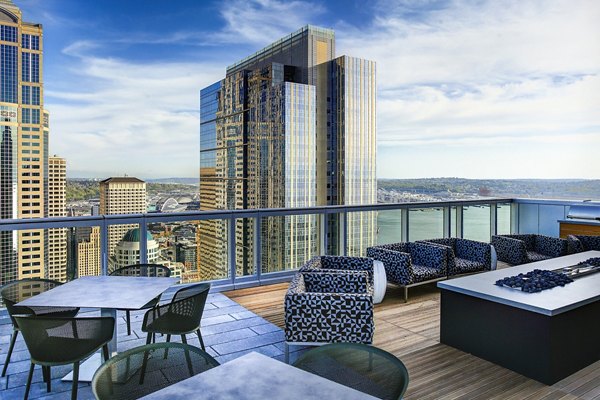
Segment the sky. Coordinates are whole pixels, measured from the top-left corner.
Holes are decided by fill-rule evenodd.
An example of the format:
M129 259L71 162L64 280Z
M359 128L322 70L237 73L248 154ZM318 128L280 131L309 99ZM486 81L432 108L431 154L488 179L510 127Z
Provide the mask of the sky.
M223 78L227 66L309 23L335 30L337 56L346 55L377 61L377 178L463 177L468 178L600 178L600 1L594 0L459 0L291 1L269 0L14 0L24 13L24 20L44 25L44 68L45 106L51 113L50 153L67 158L69 177L106 177L126 174L143 178L197 177L199 165L199 90Z

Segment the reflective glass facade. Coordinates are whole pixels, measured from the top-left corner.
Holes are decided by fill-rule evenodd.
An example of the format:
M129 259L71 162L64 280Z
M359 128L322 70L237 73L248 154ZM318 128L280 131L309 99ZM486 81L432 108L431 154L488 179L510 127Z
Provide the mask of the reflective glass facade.
M41 25L22 21L22 13L12 2L1 2L0 7L0 218L38 218L48 216L48 125L44 124L42 64L43 59L42 52L43 45ZM0 285L15 279L47 277L48 238L43 230L24 231L0 233Z
M301 207L346 204L371 204L376 202L375 151L375 62L342 56L336 60L334 31L312 26L306 26L227 68L225 79L201 90L200 165L200 209L227 209ZM264 218L261 224L261 264L265 273L298 267L318 251L318 228L316 216L288 217L282 218ZM205 279L228 276L222 273L226 251L223 222L200 222L198 264L206 272ZM376 213L356 213L348 218L349 251L361 252L375 242ZM254 249L251 242L254 226L248 221L241 219L236 222L236 275L246 275L253 272ZM335 254L340 250L332 233L328 253ZM338 221L332 218L328 222L333 225Z

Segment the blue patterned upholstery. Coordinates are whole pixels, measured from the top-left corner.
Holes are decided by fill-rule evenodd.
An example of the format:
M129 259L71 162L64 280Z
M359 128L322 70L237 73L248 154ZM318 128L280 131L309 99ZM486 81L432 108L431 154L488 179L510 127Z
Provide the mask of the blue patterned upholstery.
M374 332L372 287L369 281L369 276L367 271L322 271L298 272L290 285L284 301L285 315L285 335L287 343L317 343L350 342L371 344Z
M413 243L398 243L375 246L367 248L367 256L375 259L381 261L384 265L388 281L397 284L404 286L439 278L446 276L447 270L447 258L446 249L442 246L419 242Z
M523 264L548 259L566 255L568 252L568 244L567 240L543 235L533 234L520 234L516 235L496 235L492 236L492 244L496 249L498 256L498 260L515 265Z
M328 271L326 270L335 271L366 271L369 276L369 281L372 287L374 281L373 274L373 260L369 258L363 257L335 256L315 256L299 269L300 272L315 271Z
M441 238L439 239L429 239L422 242L443 246L447 249L448 265L448 276L482 271L491 270L491 244L462 238Z
M568 243L569 253L571 254L576 253L593 250L600 250L600 236L578 235L568 235L567 239Z

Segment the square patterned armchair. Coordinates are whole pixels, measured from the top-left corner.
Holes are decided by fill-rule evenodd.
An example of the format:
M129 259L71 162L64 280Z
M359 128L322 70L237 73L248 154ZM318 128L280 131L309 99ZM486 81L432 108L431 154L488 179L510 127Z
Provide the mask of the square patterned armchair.
M493 235L491 243L495 248L498 255L498 260L514 265L524 264L567 255L568 251L568 245L567 240L543 235L533 234L517 234L513 235Z
M383 263L388 281L404 287L404 300L407 301L408 297L408 287L426 283L446 278L447 272L447 250L442 246L420 242L399 243L376 246L367 248L367 256L380 261Z
M488 243L460 238L442 238L438 239L429 239L423 242L444 246L447 250L448 262L448 276L491 270L492 266L492 246Z
M374 332L373 309L373 292L368 273L364 271L332 271L307 271L297 273L290 285L284 301L285 327L285 357L287 362L289 358L289 345L317 345L335 342L347 342L371 344Z
M569 252L572 254L586 251L595 250L600 250L600 236L580 235L568 235L567 237Z
M300 272L329 271L364 271L368 273L370 285L373 285L373 260L369 258L363 257L335 256L315 256L299 269Z

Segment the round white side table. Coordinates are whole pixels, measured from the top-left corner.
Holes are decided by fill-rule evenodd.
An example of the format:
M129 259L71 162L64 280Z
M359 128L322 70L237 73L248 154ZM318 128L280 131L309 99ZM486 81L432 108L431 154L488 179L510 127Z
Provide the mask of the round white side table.
M373 300L375 304L381 303L385 295L387 284L387 280L385 271L384 266L382 262L375 259L373 263L374 275L374 293Z

